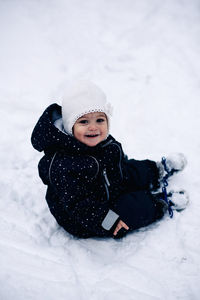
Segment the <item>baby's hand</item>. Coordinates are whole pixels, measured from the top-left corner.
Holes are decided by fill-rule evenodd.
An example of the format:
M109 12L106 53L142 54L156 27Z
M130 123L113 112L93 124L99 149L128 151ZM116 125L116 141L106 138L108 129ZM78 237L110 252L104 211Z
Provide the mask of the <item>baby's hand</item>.
M113 234L115 235L113 236L116 236L118 232L121 228L126 228L124 229L129 230L129 227L121 220L120 220L117 225Z

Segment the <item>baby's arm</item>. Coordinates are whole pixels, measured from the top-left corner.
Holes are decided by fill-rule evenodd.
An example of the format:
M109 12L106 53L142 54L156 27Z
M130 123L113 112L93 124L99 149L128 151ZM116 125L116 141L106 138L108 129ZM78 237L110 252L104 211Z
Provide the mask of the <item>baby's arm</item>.
M87 196L83 186L78 186L76 182L75 184L72 176L67 176L65 184L57 185L54 179L52 183L54 187L55 193L58 195L55 205L57 205L58 209L61 213L62 218L59 223L65 222L64 218L65 214L69 215L72 219L74 224L79 224L88 231L95 235L98 233L98 235L105 235L106 230L101 225L105 217L108 213L109 209L109 203L102 199L98 199L92 194L88 195Z
M75 223L79 224L92 232L96 233L97 230L100 234L105 235L105 231L108 232L117 221L120 216L110 209L108 201L100 196L96 199L97 194L87 193L87 189L81 180L79 184L77 179L70 170L72 169L70 165L73 161L71 159L65 160L61 154L57 153L58 154L45 155L41 160L39 164L39 173L41 178L45 184L49 185L53 191L57 196L53 202L49 200L49 207L59 224L65 222L65 215L67 214L71 216Z

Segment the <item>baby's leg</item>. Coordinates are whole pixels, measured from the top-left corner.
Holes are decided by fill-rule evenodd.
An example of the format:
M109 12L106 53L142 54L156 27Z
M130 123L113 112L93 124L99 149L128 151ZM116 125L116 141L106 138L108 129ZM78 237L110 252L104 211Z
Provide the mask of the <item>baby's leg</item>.
M164 211L165 204L159 201L155 201L155 196L149 192L145 191L136 191L138 192L133 192L125 194L120 196L117 200L115 211L119 214L120 219L124 222L129 226L130 230L134 230L148 225L163 217L165 210Z
M126 160L124 164L125 181L126 191L129 192L133 192L139 190L144 190L157 189L159 186L159 169L157 166L156 162L149 160L139 160L129 159L131 160Z

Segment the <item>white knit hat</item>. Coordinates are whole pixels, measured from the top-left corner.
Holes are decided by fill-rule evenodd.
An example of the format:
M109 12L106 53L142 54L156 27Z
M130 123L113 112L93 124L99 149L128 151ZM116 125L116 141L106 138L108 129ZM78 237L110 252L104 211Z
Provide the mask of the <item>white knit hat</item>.
M112 113L112 109L111 105L107 101L106 96L102 90L93 83L89 81L79 81L71 85L67 88L63 97L62 106L62 114L63 124L64 128L67 133L72 134L72 129L77 119L84 115L88 113L95 112L102 112L106 114L108 121L109 125L109 119Z

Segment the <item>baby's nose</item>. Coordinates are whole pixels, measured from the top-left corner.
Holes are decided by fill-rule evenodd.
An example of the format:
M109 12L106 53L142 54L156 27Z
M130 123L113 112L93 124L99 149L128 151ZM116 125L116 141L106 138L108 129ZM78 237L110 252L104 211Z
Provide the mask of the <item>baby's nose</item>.
M97 128L96 124L94 123L90 123L88 127L90 131L91 130L96 130Z

